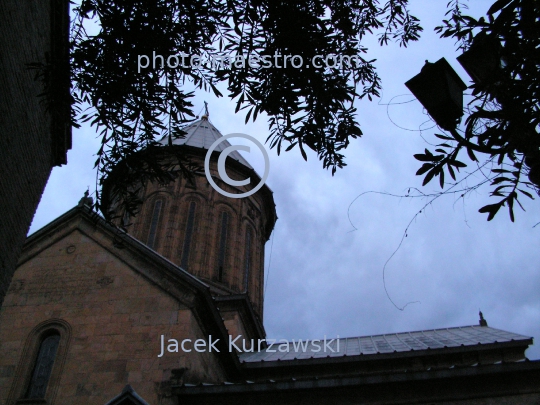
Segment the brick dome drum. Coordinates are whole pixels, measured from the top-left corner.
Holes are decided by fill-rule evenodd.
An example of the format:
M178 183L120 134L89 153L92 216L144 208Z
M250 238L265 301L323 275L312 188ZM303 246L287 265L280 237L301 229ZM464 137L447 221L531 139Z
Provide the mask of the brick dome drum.
M181 176L167 184L147 183L141 190L142 204L136 216L128 219L127 232L182 268L208 284L215 295L247 294L256 313L262 318L264 267L264 246L270 235L277 217L272 192L266 185L253 195L236 199L223 196L211 187L203 171L195 173L193 180ZM185 154L200 167L204 167L204 157L213 142L223 136L210 122L206 115L201 119L183 128L186 133L185 137L173 140L172 147L165 138L161 143L164 148L182 147ZM226 158L226 172L232 179L239 180L251 177L253 185L260 179L251 166L238 151L233 151ZM220 180L217 168L217 160L221 151L231 145L224 140L213 153L210 163L210 171L217 184L226 191L233 193L242 193L252 186L234 188Z

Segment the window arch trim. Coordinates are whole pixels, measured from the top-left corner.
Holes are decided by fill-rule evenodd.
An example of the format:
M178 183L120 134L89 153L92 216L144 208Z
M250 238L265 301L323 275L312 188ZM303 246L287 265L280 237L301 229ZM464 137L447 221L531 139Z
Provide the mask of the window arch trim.
M56 359L56 354L58 350L60 339L60 333L55 329L50 329L51 333L43 334L41 337L38 351L33 363L33 367L29 381L26 388L24 397L28 399L43 399L45 395Z
M66 361L72 333L71 326L65 321L61 319L50 319L39 324L30 331L24 344L20 358L14 376L8 398L7 404L16 404L21 400L28 404L32 400L40 401L37 399L26 399L25 395L32 377L35 363L42 341L50 335L57 333L60 335L60 339L44 397L41 400L45 399L49 404L53 404L56 396L63 370Z
M151 209L149 219L149 223L147 241L146 245L154 250L159 240L158 235L164 211L165 203L165 199L161 196L156 196L153 200L151 205Z
M189 266L190 258L191 257L193 261L195 243L194 238L196 233L195 230L195 226L197 222L197 209L200 205L195 199L190 199L186 201L188 210L187 211L187 218L183 238L182 246L180 267L187 270Z
M227 247L230 242L228 239L230 239L230 230L231 214L226 210L220 210L218 218L218 231L216 236L218 241L217 248L217 259L216 268L217 272L216 277L218 282L224 282L226 274L226 269L228 261L227 255L228 251Z
M244 234L245 236L244 241L243 276L243 280L244 292L247 293L249 289L250 281L252 277L253 272L254 252L254 243L255 235L254 228L250 224L246 224Z

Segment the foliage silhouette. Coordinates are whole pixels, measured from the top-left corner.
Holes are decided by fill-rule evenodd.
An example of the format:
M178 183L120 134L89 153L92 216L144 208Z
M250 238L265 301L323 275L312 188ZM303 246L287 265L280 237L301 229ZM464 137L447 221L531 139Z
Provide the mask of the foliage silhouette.
M144 173L146 181L191 173L180 150L146 154L140 159L141 151L157 144L158 137L183 137L182 126L194 119L192 94L182 89L187 81L220 97L217 83L226 83L230 98L236 102L236 112L245 111L246 122L264 112L269 116L270 146L279 152L297 147L305 160L307 148L314 150L325 168L335 171L345 165L343 151L353 139L360 137L362 132L355 118L354 100L378 96L381 85L374 63L362 41L367 36L378 35L379 44L385 45L392 40L403 46L418 39L422 29L417 18L408 13L408 0L388 0L383 6L374 0L317 0L289 2L262 0L182 0L82 0L80 6L74 8L75 20L72 29L71 55L75 124L89 121L99 132L102 143L97 155L98 182L101 186L122 160L132 173ZM116 175L116 187L115 204L122 202L125 212L134 213L137 186ZM328 65L317 68L311 63L316 55L329 56ZM153 157L163 159L163 153L170 153L171 164L161 167ZM104 201L98 193L95 206L108 216ZM152 67L141 68L141 54L152 60ZM96 23L100 30L95 36L87 32L89 23ZM299 58L285 66L287 56L298 55L304 63L300 65ZM356 58L353 62L337 63L338 57ZM186 55L187 59L177 66L178 58ZM265 59L273 62L269 65L260 61Z
M478 210L488 214L487 221L492 220L502 206L508 206L510 220L514 221L514 202L524 209L517 197L521 195L533 199L533 192L538 193L540 184L540 112L539 108L540 82L538 74L540 55L540 3L533 0L496 0L487 12L487 18L475 19L462 13L465 5L459 1L449 2L448 19L443 21L443 25L436 28L442 37L455 37L461 50L481 55L473 69L483 69L481 76L470 71L474 81L471 87L473 98L470 102L464 126L461 130L434 135L442 141L432 153L428 148L424 153L416 154L415 158L423 163L416 175L424 175L424 185L438 176L441 188L453 183L444 183L445 171L456 182L456 172L467 165L457 159L460 152L465 151L472 162L480 162L477 156L484 156L484 162L494 162L485 178L490 178L490 184L493 188L490 195L501 199Z

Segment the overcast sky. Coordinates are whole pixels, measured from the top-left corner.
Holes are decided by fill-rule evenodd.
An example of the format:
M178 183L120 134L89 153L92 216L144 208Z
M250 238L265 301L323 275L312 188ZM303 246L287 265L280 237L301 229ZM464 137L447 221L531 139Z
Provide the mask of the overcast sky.
M376 66L383 82L382 98L358 103L358 119L365 136L353 141L345 153L348 165L333 176L325 170L312 152L304 162L297 148L278 157L275 150L270 150L270 173L267 183L273 191L279 219L266 249L266 279L264 322L268 337L288 339L357 336L452 327L478 324L478 310L482 310L489 326L540 339L540 226L532 227L540 221L540 201L523 200L526 213L517 208L515 223L511 223L504 208L492 222L486 222L486 215L477 212L480 207L495 200L487 198L489 186L462 199L451 196L441 197L422 211L411 224L401 247L388 263L385 272L387 297L383 280L383 266L398 246L408 224L429 200L394 197L373 193L360 196L350 208L351 225L347 216L349 204L360 194L371 191L402 195L413 187L421 187L422 178L414 175L420 164L413 156L429 145L421 138L434 142L432 126L418 101L385 106L395 96L394 103L413 100L403 83L418 73L426 60L433 62L444 56L467 84L470 79L456 60L454 40L438 38L433 29L444 17L447 0L412 1L411 9L420 19L425 31L420 41L405 48L394 45L380 48L373 39L368 42L370 58L377 58ZM73 132L74 147L68 154L68 165L53 170L30 231L34 232L76 205L86 189L95 190L94 154L99 145L94 129L84 127ZM226 98L217 99L210 94L198 93L194 101L197 113L205 100L209 103L210 121L223 133L244 132L264 142L269 133L265 116L260 116L255 123L244 124L244 115L234 115L235 104ZM471 15L478 17L485 13L492 1L473 0L469 5ZM243 153L247 160L261 173L263 165L260 156ZM532 359L540 358L539 340L526 354ZM438 181L423 188L426 193L439 191ZM480 177L473 177L470 186Z

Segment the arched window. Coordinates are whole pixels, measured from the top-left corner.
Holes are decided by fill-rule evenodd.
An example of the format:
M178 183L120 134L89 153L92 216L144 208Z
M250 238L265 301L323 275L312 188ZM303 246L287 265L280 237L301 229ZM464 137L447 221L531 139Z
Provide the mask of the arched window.
M162 204L162 200L156 200L154 204L151 220L149 233L147 241L147 245L151 248L155 247L156 236L158 225Z
M121 224L122 228L124 228L128 227L130 219L130 215L128 211L126 210L122 218L122 222Z
M219 282L223 281L225 263L226 261L227 235L229 216L226 212L222 212L221 216L219 236L219 241L217 269L217 278Z
M55 399L66 360L71 338L71 328L68 322L61 319L49 319L36 326L28 335L22 351L19 363L14 373L6 404L13 404L17 403L32 404L56 403Z
M33 368L32 374L25 394L25 398L44 398L50 378L60 340L60 335L57 330L52 332L44 337L40 344L39 350Z
M247 293L249 280L251 270L252 254L252 230L248 225L246 228L245 244L244 267L244 289Z
M196 202L191 202L189 206L187 221L184 240L182 252L181 265L179 266L186 270L187 270L189 261L190 250L192 243L192 238L195 218Z

